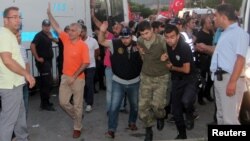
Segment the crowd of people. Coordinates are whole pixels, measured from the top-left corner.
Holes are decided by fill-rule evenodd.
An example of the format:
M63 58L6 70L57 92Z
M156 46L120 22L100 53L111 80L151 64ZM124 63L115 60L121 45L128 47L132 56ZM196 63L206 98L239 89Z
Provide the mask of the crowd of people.
M51 72L53 55L52 42L58 43L59 49L59 55L57 59L57 63L60 81L59 92L59 103L61 107L73 120L73 138L79 138L82 132L84 100L86 104L86 112L91 112L94 106L95 76L98 75L100 88L106 89L106 112L108 117L106 137L114 138L119 121L119 113L127 101L129 102L129 110L128 129L132 131L138 130L137 119L141 120L145 129L145 141L153 141L153 129L155 125L160 132L164 127L165 119L175 122L177 133L176 139L187 139L187 130L193 130L195 120L200 116L196 108L196 101L201 105L207 104L204 100L215 103L214 124L241 124L238 118L241 103L245 89L245 81L243 73L249 39L249 35L241 29L237 22L237 16L232 5L224 4L218 6L215 13L199 17L195 15L187 15L183 18L157 19L152 16L148 19L137 21L111 23L107 21L101 21L96 17L93 8L91 14L95 36L87 36L87 28L82 20L73 23L63 29L53 16L49 3L47 11L48 19L42 20L42 30L36 34L30 46L39 74L41 103L39 108L50 111L56 111L50 100L50 93L53 81ZM29 70L29 63L21 46L20 31L21 18L18 7L9 7L3 12L4 26L0 28L0 94L2 103L0 114L0 141L9 141L14 137L19 141L28 141L28 136L27 126L28 98L27 86L34 87L35 81ZM59 39L53 38L50 31L51 27L58 33ZM106 79L105 86L103 81L104 75Z

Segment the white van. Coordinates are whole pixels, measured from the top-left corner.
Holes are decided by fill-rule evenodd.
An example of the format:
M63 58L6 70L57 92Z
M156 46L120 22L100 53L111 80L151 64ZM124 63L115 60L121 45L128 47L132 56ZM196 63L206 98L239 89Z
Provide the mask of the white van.
M201 15L199 16L210 14L215 12L215 9L209 8L184 8L184 9L178 12L178 17L180 18L184 18L184 15L187 14L191 16L195 13L198 15Z
M47 18L47 10L48 4L50 1L52 13L62 28L71 23L76 22L80 19L82 19L87 27L88 31L88 35L92 35L92 29L90 5L94 3L95 11L97 19L106 20L110 15L115 19L112 19L119 22L123 21L128 22L128 4L127 0L0 0L0 26L3 26L3 13L4 9L11 6L18 6L21 13L22 18L22 44L27 50L27 54L30 61L31 67L30 69L33 76L39 76L35 66L35 62L30 50L30 43L34 37L37 32L41 31L42 27L42 21ZM58 54L58 50L55 43L53 49L54 50L53 69L53 77L56 78L57 74L56 63L56 59L55 59ZM56 35L53 31L53 35L56 36Z

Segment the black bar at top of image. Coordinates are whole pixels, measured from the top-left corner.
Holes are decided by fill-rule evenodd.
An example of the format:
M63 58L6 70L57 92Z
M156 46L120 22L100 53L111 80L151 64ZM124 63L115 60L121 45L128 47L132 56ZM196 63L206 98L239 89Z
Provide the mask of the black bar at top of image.
M212 141L220 139L231 139L239 141L249 141L250 135L250 125L208 125L208 141Z

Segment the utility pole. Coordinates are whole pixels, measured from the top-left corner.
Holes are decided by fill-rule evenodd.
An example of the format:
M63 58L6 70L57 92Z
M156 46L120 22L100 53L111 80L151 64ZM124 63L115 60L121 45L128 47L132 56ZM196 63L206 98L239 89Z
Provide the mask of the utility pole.
M157 0L157 8L158 10L157 15L159 15L160 11L160 0Z
M192 0L185 0L185 5L189 8L193 7L192 6Z

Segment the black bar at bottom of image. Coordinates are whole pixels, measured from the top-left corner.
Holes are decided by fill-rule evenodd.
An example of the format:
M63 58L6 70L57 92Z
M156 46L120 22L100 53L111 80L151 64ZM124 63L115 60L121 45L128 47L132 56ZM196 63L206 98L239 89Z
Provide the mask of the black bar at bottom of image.
M213 141L217 139L237 139L239 141L249 141L250 135L250 125L208 125L208 141Z

